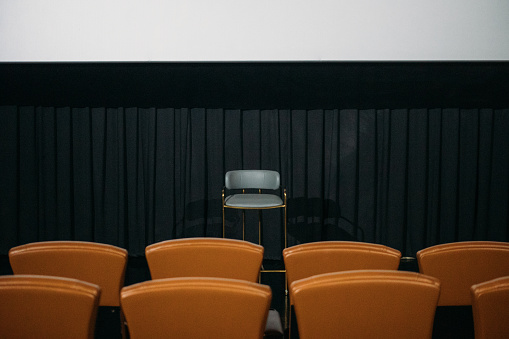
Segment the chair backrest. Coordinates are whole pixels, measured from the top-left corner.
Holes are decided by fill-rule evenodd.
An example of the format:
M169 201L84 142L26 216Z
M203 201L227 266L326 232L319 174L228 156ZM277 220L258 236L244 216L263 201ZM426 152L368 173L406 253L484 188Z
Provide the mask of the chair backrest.
M289 285L295 281L315 275L319 274L351 270L372 269L397 270L400 262L401 254L398 250L383 245L370 243L343 241L322 241L301 244L290 247L283 250L283 256ZM290 293L290 300L293 304L292 298Z
M471 241L469 242L460 242L444 244L429 247L417 252L417 258L420 272L424 274L438 278L441 282L441 293L439 303L440 306L452 306L471 305L470 286L496 278L509 275L509 243L485 241Z
M509 338L509 276L498 278L471 286L472 306L475 334L475 339L486 339Z
M9 276L0 276L0 337L5 339L10 338L82 338L90 339L94 338L94 331L100 293L100 286L73 279L35 275L11 275Z
M14 274L32 274L65 277L89 282L100 286L102 291L100 301L100 306L120 306L120 291L123 286L127 261L127 250L111 245L90 242L72 241L49 241L30 243L12 248L9 252L9 259Z
M290 287L294 298L294 305L300 338L334 338L338 337L351 338L431 338L435 313L440 290L440 283L437 279L413 272L385 270L358 270L323 274L295 281Z
M236 170L227 172L225 176L225 187L228 189L270 189L274 190L280 188L280 176L277 171L265 170Z
M247 338L263 338L267 316L272 296L270 287L255 283L233 279L189 277L152 280L124 287L121 293L121 306L125 315L131 338Z
M145 252L152 279L183 277L213 277L245 280L253 282L257 282L263 258L264 248L250 242L226 238L199 237L197 238L189 238L169 240L147 246Z

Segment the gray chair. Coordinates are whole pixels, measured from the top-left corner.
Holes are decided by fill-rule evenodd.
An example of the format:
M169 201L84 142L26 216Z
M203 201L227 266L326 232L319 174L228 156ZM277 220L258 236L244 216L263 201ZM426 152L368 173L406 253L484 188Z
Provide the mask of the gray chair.
M286 189L281 187L280 182L280 176L277 171L265 170L237 170L227 172L225 176L225 186L222 191L223 225L223 237L225 237L225 208L242 210L242 225L243 241L245 238L245 210L258 210L259 216L259 244L261 244L261 214L262 210L279 208L284 208L284 247L287 248L287 212L286 208L287 206ZM227 190L235 190L242 192L238 194L224 195ZM272 190L270 191L282 190L280 195L268 193L262 190Z
M225 176L225 186L223 187L222 194L223 238L226 236L225 231L225 209L231 209L242 210L242 240L245 240L245 210L258 210L258 244L262 246L262 210L284 208L284 214L283 228L284 238L284 248L287 248L287 197L286 188L281 186L280 177L278 171L267 170L236 170L232 171L228 171ZM265 269L262 264L261 273L287 273L285 269ZM287 313L287 293L286 274L285 275L285 316ZM285 324L288 322L285 317ZM280 194L276 194L278 190ZM225 192L230 194L225 195Z

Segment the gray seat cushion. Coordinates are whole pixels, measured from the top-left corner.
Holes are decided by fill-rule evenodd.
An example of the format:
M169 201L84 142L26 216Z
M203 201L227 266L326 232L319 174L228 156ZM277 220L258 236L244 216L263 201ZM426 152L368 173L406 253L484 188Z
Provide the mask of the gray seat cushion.
M279 206L283 205L283 201L279 196L270 194L234 194L236 195L231 195L225 198L225 204L226 206L242 208L267 208Z

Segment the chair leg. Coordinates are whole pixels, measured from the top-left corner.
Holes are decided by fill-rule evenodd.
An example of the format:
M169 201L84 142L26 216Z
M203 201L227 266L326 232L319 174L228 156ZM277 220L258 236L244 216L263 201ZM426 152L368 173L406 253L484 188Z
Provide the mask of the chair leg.
M285 203L284 212L284 248L287 248L287 208Z
M289 334L290 332L290 321L291 315L290 311L291 305L289 305L289 301L288 282L286 273L286 269L285 271L285 289L284 293L285 307L284 313L285 311L285 328L286 326L289 330Z
M258 210L258 214L259 220L258 224L259 230L258 235L259 235L258 237L259 243L257 244L261 245L262 234L261 227L261 223L262 211L260 210Z
M291 305L289 302L289 294L288 281L286 273L286 267L285 270L285 308L286 324L284 325L288 325L288 338L291 338ZM286 188L284 191L284 206L285 204L284 211L284 248L287 248L288 245L287 240L287 203Z
M242 210L242 240L245 240L245 210Z
M225 210L224 208L225 204L224 191L224 187L222 190L222 224L222 233L224 239L225 237Z
M290 339L292 338L291 329L291 304L290 307L289 306L287 317L288 317L287 322L288 320L288 338Z
M284 248L287 248L287 194L286 189L287 188L283 189L284 208L284 237L285 241L284 244Z
M223 203L222 212L222 235L224 239L225 237L225 212L224 205Z
M120 309L120 313L121 331L121 335L122 339L127 339L129 338L128 329L127 331L127 326L124 314L123 313L122 309Z

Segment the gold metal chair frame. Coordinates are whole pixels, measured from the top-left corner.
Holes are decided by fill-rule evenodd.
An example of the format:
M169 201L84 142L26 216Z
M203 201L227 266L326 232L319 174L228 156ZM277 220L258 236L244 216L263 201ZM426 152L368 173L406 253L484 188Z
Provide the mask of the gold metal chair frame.
M245 210L258 210L258 244L261 245L261 216L262 210L277 209L284 208L284 219L283 223L284 241L284 248L287 248L287 193L286 188L281 188L282 191L283 203L282 205L266 207L241 207L231 206L225 205L225 193L226 187L223 187L222 192L222 231L223 239L225 236L225 208L240 210L242 210L242 240L245 240ZM285 316L284 322L286 327L288 323L288 286L286 273L286 269L274 270L265 270L262 265L261 273L285 273ZM262 194L262 189L258 189L258 194ZM242 189L242 194L246 193L246 189Z
M284 248L287 248L287 195L286 188L282 188L283 201L282 205L266 207L243 207L231 206L225 205L225 191L226 187L223 187L222 192L222 231L223 239L225 236L225 208L233 209L242 210L242 240L245 240L245 210L258 210L258 244L261 245L261 214L262 210L284 208ZM258 193L262 195L262 190L258 188ZM243 189L241 194L245 194L246 189Z

